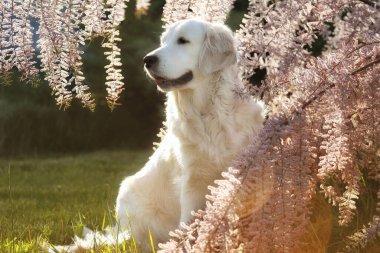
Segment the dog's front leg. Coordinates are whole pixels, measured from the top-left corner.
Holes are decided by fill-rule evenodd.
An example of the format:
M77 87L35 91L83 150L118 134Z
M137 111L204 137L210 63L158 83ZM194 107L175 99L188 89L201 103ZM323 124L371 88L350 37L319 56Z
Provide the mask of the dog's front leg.
M194 217L191 214L192 211L196 211L204 208L205 204L205 196L208 191L207 187L208 183L203 182L203 180L198 178L190 177L186 177L183 182L181 189L180 202L181 200L181 213L180 222L188 223L191 222Z

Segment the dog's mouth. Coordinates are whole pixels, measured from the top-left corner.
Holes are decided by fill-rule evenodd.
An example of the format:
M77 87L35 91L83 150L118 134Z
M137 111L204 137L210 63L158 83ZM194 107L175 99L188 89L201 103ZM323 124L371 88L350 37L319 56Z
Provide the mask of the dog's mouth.
M169 79L159 76L155 74L151 73L151 75L154 80L161 89L165 89L183 85L189 82L193 79L193 75L192 71L189 71L187 72L178 78L174 79Z

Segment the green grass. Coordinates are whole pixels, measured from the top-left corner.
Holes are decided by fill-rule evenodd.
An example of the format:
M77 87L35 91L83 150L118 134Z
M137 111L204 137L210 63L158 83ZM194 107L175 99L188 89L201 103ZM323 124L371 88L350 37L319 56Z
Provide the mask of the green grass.
M118 188L122 179L138 170L147 160L152 151L108 151L77 155L0 159L0 252L33 252L38 251L39 243L46 238L51 244L70 244L75 233L79 235L83 224L91 228L100 230L111 223L114 206Z
M116 196L120 184L123 179L141 168L153 151L149 150L142 151L120 150L118 151L102 151L77 155L54 155L39 157L20 157L8 159L0 159L0 253L41 252L41 244L47 241L54 245L60 245L71 244L74 234L81 235L82 225L100 231L114 222L113 214ZM368 217L372 217L377 193L371 189L378 189L368 180L366 194L358 202L359 214L356 219L351 226L343 228L337 225L337 219L338 215L336 209L327 204L323 197L316 204L317 214L312 224L313 232L317 231L317 239L322 242L317 242L315 250L310 245L316 237L305 235L307 252L335 252L343 246L345 238L368 221ZM137 246L132 242L121 244L118 249L100 245L95 252L138 252ZM362 252L379 252L378 239ZM153 238L149 232L150 243L154 253Z

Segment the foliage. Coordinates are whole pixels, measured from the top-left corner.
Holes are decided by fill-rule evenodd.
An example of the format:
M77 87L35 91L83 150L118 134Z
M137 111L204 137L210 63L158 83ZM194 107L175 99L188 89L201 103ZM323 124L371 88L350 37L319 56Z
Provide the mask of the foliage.
M38 19L39 27L37 31L38 36L39 56L43 70L59 106L66 107L70 104L73 94L82 101L83 105L91 109L94 109L94 101L88 91L89 87L83 83L84 79L82 68L82 56L83 52L81 48L87 40L96 35L103 35L105 39L102 45L110 50L105 52L110 63L106 66L108 93L108 101L111 107L114 106L122 89L120 51L116 43L121 40L116 28L124 18L124 9L125 5L123 0L116 1L110 0L105 2L101 1L87 1L75 0L67 1L4 0L0 6L1 29L0 64L0 72L5 73L16 67L22 73L24 78L33 78L37 71L32 60L35 52L32 45L33 28L30 23L33 18ZM75 86L70 89L72 82ZM80 26L84 26L83 30Z

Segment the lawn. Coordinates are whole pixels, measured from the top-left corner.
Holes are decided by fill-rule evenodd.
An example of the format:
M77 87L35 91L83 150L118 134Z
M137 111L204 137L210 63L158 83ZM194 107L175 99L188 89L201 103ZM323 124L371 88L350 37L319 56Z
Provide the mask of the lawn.
M74 155L56 155L0 159L0 253L7 252L15 253L26 252L41 252L41 245L45 240L55 245L71 244L74 234L80 235L84 224L92 229L101 230L114 222L113 213L115 201L119 185L125 176L129 175L141 168L153 151L149 150L132 151L128 150L119 150L117 151L100 151L91 153ZM315 204L317 211L312 218L310 234L306 233L304 247L308 248L308 252L336 252L348 234L347 228L337 227L337 213L321 196ZM362 198L359 202L360 209L364 212L356 218L359 220L365 216L372 217L366 213L371 211L375 197L370 198ZM380 245L376 241L372 246L361 252L370 253L379 252ZM117 252L106 247L95 252ZM127 248L124 252L136 252ZM358 227L362 226L351 224Z
M71 242L74 233L80 233L83 224L93 229L99 229L113 222L112 214L119 185L124 177L133 173L145 163L152 151L137 151L124 150L120 151L102 151L77 155L57 155L20 158L0 159L0 252L31 252L37 250L37 243L44 239L54 244L67 244Z

